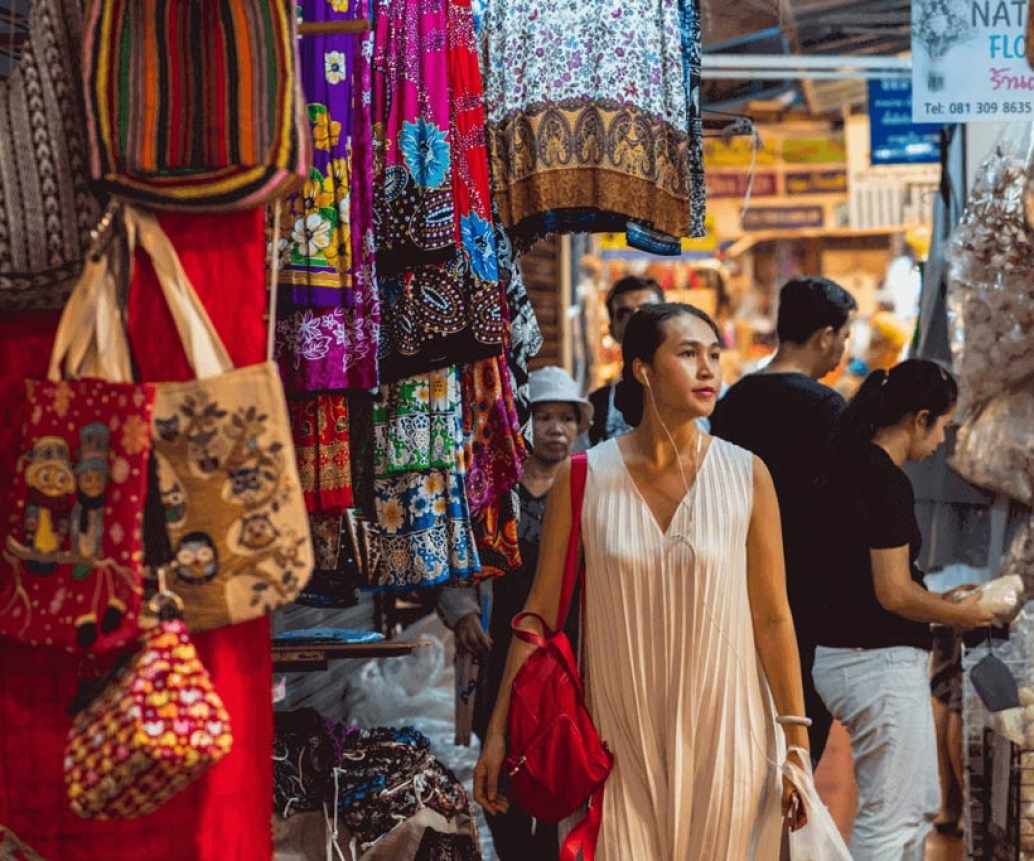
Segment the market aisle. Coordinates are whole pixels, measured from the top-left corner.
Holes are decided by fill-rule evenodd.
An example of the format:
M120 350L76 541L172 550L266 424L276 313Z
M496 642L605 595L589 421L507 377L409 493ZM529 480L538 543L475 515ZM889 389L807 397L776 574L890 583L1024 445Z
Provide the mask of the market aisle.
M821 796L829 807L833 818L845 839L849 839L851 826L857 802L857 788L852 774L850 745L847 733L838 722L834 722L826 748L816 773L816 786ZM933 833L927 844L926 861L965 861L964 841L950 840Z

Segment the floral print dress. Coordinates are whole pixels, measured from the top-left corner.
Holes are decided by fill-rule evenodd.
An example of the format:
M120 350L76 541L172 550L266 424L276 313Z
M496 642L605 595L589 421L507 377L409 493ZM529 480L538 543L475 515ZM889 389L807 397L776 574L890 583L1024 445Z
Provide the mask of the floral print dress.
M659 253L679 253L681 237L702 235L705 203L700 157L702 144L699 111L700 30L699 0L560 0L544 4L536 0L487 0L483 19L485 85L493 185L501 217L520 251L547 233L583 231L627 231L629 243Z
M276 354L287 391L292 394L337 389L371 389L378 383L379 298L374 277L372 204L373 158L370 102L372 34L341 34L309 36L299 42L300 63L313 143L313 164L302 190L283 201L276 237L280 254L280 298L276 336ZM306 22L367 19L370 0L304 0L299 7Z

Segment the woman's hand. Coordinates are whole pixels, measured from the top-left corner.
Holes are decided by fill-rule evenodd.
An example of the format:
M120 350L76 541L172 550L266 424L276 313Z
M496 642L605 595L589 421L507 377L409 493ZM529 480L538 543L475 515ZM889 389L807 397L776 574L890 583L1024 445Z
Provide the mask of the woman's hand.
M953 607L954 625L966 629L972 629L992 625L998 621L997 616L992 611L981 604L982 595L978 592L966 595Z
M806 810L800 800L795 787L788 777L784 774L782 780L782 813L791 831L795 831L807 824ZM786 755L795 757L803 768L808 765L802 761L802 755L799 750L792 750Z
M509 800L498 791L499 776L505 753L505 741L502 734L490 732L482 746L482 752L474 771L474 798L488 814L505 813L509 807Z

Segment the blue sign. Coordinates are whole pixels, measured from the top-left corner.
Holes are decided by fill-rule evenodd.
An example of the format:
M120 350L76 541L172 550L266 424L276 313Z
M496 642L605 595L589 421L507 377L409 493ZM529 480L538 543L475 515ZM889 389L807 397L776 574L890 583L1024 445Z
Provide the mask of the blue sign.
M940 124L918 124L912 122L912 86L909 80L870 80L868 86L868 99L870 123L870 143L871 163L875 165L909 163L937 163L940 159Z

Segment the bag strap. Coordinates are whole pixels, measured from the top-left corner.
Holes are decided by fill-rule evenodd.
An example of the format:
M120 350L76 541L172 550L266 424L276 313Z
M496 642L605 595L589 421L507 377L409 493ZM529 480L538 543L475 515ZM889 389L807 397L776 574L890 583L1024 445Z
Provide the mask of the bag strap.
M197 378L203 379L220 375L232 370L233 363L207 312L186 274L171 242L153 215L127 205L125 211L126 226L130 241L130 250L134 249L137 243L150 257L165 299L170 310L187 359Z
M119 307L117 281L114 269L114 257L125 252L122 243L113 238L115 211L110 209L95 232L95 247L88 256L81 274L62 314L55 337L47 377L52 381L89 376L113 382L129 382L134 379L127 336Z
M595 861L595 851L602 820L605 783L602 783L593 793L590 797L586 814L568 834L561 846L559 861L578 861L580 852L580 861Z
M581 567L579 563L581 513L587 476L587 458L584 452L571 456L570 485L571 507L572 522L565 561L564 577L562 584L557 616L557 630L563 630L568 616L571 602L580 579ZM580 582L584 590L584 577Z

